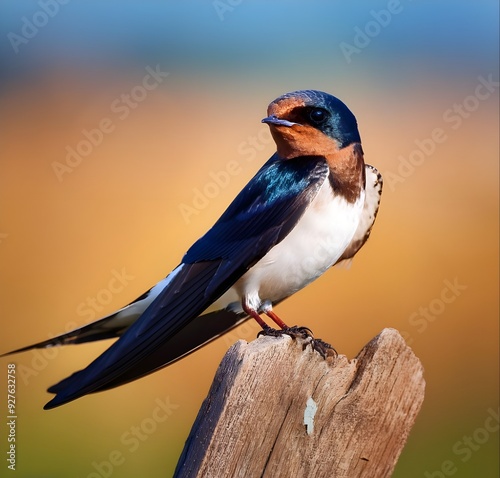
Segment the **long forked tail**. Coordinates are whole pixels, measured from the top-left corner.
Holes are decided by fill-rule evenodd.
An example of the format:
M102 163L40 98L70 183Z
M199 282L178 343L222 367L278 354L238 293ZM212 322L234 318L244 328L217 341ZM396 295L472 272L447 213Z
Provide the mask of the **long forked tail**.
M118 312L90 324L88 324L52 338L2 354L0 356L1 357L34 349L73 344L78 344L112 338L116 338L122 335L125 330L130 326L133 321L128 321L117 319Z
M129 304L121 309L96 321L49 339L24 347L8 352L0 356L3 356L38 348L42 348L72 344L77 344L112 338L116 338L122 335L129 326L137 320L158 295L167 286L169 277L167 276L146 292Z

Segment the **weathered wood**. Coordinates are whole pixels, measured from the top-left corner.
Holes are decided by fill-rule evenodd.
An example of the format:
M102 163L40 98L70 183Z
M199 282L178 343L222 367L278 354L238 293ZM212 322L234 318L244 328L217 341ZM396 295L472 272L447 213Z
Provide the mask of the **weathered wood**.
M345 356L323 358L301 339L261 337L250 343L239 341L230 348L220 365L209 393L200 410L177 466L175 477L232 478L275 477L373 477L390 477L423 401L425 385L421 363L395 329L385 329L367 344L355 359L349 361Z

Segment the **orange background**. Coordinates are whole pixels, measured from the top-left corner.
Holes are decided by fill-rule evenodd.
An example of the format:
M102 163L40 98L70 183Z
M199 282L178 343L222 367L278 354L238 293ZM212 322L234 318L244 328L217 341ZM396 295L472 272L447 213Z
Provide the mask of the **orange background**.
M351 358L385 326L400 329L424 364L427 387L425 403L396 470L395 477L421 477L441 469L451 459L457 477L498 477L498 431L484 435L485 423L498 409L498 85L483 99L473 99L480 76L498 81L498 6L493 2L400 3L401 10L347 62L340 43L354 44L357 28L375 33L373 12L389 8L385 1L368 5L243 2L218 14L213 3L70 2L61 9L15 54L6 33L21 32L24 16L30 20L41 7L36 2L2 4L2 74L0 122L0 261L1 352L39 341L90 321L87 298L101 298L96 319L132 301L175 267L188 247L208 229L274 149L266 125L261 124L268 103L284 92L305 88L322 89L343 99L358 118L366 161L384 173L385 185L380 212L371 239L349 268L336 268L278 307L278 313L289 323L304 324ZM44 389L87 364L108 347L110 341L1 358L1 383L5 383L8 362L17 363L17 476L94 477L117 452L122 460L112 469L112 477L170 476L223 353L236 339L254 340L257 326L248 324L169 368L118 389L86 397L52 411L41 410L49 396ZM115 126L70 173L57 177L52 163L64 163L68 145L73 148L106 117ZM142 82L148 65L170 74L122 119L110 105ZM442 130L433 152L423 157L414 151L437 128ZM125 269L128 279L120 292L107 294L114 271ZM173 413L163 422L151 422L155 410L168 397ZM215 174L229 168L230 180L218 187L208 186ZM1 453L7 451L7 428L0 427ZM197 189L215 197L193 204ZM464 435L476 437L482 443L464 446ZM468 117L461 118L448 110L462 106ZM197 210L187 220L181 209L187 205ZM463 287L455 293L442 292L454 282ZM129 441L135 427L144 427L139 439ZM402 158L421 162L402 170ZM435 312L425 318L423 307Z

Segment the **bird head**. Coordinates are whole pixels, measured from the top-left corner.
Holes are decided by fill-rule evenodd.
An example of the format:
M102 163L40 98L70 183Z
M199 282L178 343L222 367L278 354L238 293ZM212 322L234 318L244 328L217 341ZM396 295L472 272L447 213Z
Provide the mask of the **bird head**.
M313 90L301 90L282 95L270 103L267 112L268 116L261 121L270 125L271 133L278 147L278 154L283 158L288 159L299 156L320 155L326 156L342 149L352 144L361 142L357 126L356 118L345 104L337 98L324 92Z

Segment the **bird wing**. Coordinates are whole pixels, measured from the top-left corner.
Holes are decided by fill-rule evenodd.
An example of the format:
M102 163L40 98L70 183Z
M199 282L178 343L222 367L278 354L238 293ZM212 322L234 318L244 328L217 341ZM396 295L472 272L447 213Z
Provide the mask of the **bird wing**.
M44 408L52 408L90 393L133 380L165 365L166 344L172 344L178 334L235 283L244 273L292 230L318 192L329 173L327 162L322 157L302 157L289 160L280 160L275 154L260 170L235 199L211 229L189 249L180 265L168 276L166 285L153 302L116 342L87 367L49 389L58 393ZM188 346L200 347L199 340L192 340ZM179 353L184 355L190 351L181 345ZM215 326L215 335L220 335L220 327ZM204 340L211 334L205 332Z
M247 313L242 312L238 313L231 310L222 309L196 317L190 322L156 349L151 351L147 359L137 362L134 366L93 392L107 390L124 384L148 374L158 369L171 364L181 359L222 335L248 319ZM79 371L49 388L48 392L56 394L65 389L70 383L82 371Z

